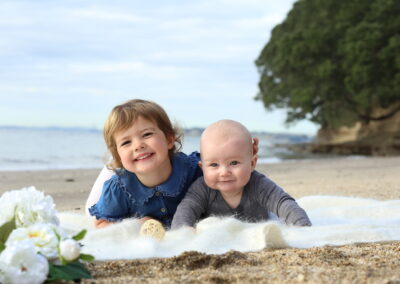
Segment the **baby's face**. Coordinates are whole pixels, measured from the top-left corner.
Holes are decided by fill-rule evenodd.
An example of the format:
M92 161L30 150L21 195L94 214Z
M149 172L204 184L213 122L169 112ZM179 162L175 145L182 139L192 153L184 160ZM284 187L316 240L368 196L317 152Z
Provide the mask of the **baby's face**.
M242 191L244 186L248 183L251 173L254 169L255 165L255 159L252 154L252 147L251 142L244 139L232 137L233 138L223 138L218 136L216 137L209 137L213 139L203 139L201 143L201 164L203 171L205 181L208 186L213 189L219 190L223 193L232 194Z

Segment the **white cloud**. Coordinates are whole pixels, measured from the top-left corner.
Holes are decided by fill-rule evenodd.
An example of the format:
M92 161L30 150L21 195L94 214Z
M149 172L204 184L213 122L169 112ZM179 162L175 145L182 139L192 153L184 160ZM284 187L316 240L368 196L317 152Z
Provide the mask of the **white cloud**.
M104 9L104 10L96 8L94 9L80 9L72 10L72 15L79 18L94 20L107 21L125 22L132 23L140 23L149 21L149 19L144 17L134 15L120 12L112 12L105 10L110 8L108 7Z
M70 72L79 74L84 73L98 73L96 72L105 73L122 72L139 71L145 69L145 64L141 62L98 62L90 64L80 63L76 63L68 64L68 68Z
M15 119L43 124L48 121L62 125L81 123L101 127L105 116L114 105L132 97L141 97L158 102L187 126L203 126L221 117L245 117L246 123L250 128L262 129L277 125L283 129L282 120L266 124L267 116L261 103L252 100L257 91L258 76L254 62L266 41L273 26L284 19L294 0L275 1L271 0L135 1L128 0L110 1L102 0L62 1L20 1L3 0L0 4L0 76L1 111L13 109L18 115L13 118L3 115L0 119L0 125ZM23 116L38 116L34 120ZM90 110L90 119L86 113Z
M268 30L278 23L280 23L285 18L281 15L273 14L274 15L261 16L263 17L255 18L244 18L233 21L233 26L236 28L245 30L249 31L253 29L260 30Z

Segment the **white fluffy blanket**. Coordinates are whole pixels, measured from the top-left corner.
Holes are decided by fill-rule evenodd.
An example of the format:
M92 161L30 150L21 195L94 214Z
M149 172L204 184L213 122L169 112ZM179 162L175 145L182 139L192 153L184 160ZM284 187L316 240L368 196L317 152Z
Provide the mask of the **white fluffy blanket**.
M168 231L162 241L158 241L150 237L139 236L139 223L133 219L127 220L103 229L94 229L92 219L84 215L68 212L59 213L62 228L73 233L85 228L89 230L83 242L84 246L83 251L93 255L99 260L148 258L153 257L169 257L177 255L185 251L194 250L207 253L221 254L230 250L247 251L256 251L268 247L294 247L303 248L327 245L339 245L360 242L372 242L394 240L400 240L400 200L380 201L369 199L329 196L308 196L297 200L301 207L306 210L313 224L313 227L298 227L288 226L276 221L253 224L241 222L232 218L221 218L211 217L199 222L196 232L188 228L172 231Z

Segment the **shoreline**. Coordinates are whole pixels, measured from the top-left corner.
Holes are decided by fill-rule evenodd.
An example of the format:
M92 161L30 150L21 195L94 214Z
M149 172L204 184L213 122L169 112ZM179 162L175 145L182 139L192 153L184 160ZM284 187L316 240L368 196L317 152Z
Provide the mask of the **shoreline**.
M197 252L185 252L178 256L169 258L157 258L134 260L96 261L88 265L95 279L83 280L82 283L169 283L173 282L208 283L341 283L400 283L400 240L376 243L358 243L341 246L328 246L307 248L265 249L261 251L244 253L233 251L220 255L209 255ZM310 195L328 195L367 198L382 200L400 200L400 157L368 157L360 159L328 159L298 160L288 163L259 164L256 169L268 176L296 199ZM101 169L88 169L29 171L0 171L0 195L7 191L32 185L53 197L58 211L72 211L83 214L86 199L93 184Z
M357 159L382 158L387 158L385 157L374 156L356 155L350 155L346 156L342 155L320 154L309 154L305 155L299 155L281 157L258 157L257 166L270 165L284 163L293 163L304 161L311 161L318 162L319 160L336 159L350 159L348 160ZM59 165L51 166L45 166L41 167L36 165L37 166L25 167L27 168L0 167L0 172L19 172L28 171L33 172L67 170L90 170L101 169L103 165L92 165L70 166L64 167ZM400 156L387 156L390 158L395 158Z
M97 169L72 169L36 170L10 171L0 171L0 195L9 190L17 190L26 187L35 186L37 190L42 191L46 194L51 195L56 205L56 209L59 211L74 211L83 213L86 200L97 176L100 172L101 168Z
M280 163L258 164L256 170L266 175L296 199L308 195L332 195L369 198L380 200L395 199L400 199L400 161L400 157L374 157L350 158L345 157L329 159L323 158L285 161ZM57 210L62 211L66 210L83 211L85 202L101 168L95 169L64 169L42 170L0 171L0 195L7 191L30 186L34 186L39 190L51 195L55 201Z

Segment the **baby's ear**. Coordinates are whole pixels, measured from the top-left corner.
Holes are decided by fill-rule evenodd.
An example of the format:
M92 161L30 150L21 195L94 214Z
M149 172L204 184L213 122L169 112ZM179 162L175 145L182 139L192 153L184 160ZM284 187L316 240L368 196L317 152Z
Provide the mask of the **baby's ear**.
M199 161L198 164L201 169L202 169L203 164L201 163L203 162Z
M253 155L252 159L251 160L251 166L252 170L254 170L256 166L258 157L257 155Z

